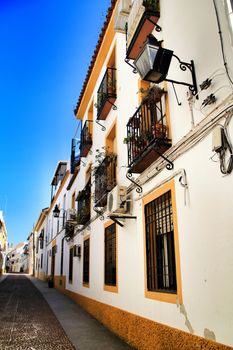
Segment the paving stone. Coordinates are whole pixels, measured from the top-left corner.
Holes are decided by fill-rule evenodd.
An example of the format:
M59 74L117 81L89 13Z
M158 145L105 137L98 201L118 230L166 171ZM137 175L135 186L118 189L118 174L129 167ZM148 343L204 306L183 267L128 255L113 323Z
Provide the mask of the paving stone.
M39 291L31 282L31 281L22 275L9 275L0 285L0 350L48 350L52 349L61 350L71 350L75 349L66 335L64 331L48 304Z

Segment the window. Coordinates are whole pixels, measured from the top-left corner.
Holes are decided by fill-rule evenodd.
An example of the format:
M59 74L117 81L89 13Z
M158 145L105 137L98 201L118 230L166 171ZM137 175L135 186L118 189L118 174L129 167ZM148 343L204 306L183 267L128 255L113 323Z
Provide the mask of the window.
M40 266L42 270L43 266L43 254L41 254L41 259L40 260L41 266Z
M105 228L105 272L104 281L106 286L116 286L117 279L116 272L116 224L113 224Z
M89 262L90 244L90 240L89 238L84 240L84 244L83 259L83 284L89 284Z
M39 237L40 243L40 249L42 250L44 246L44 229L42 229Z
M63 267L64 253L64 236L61 241L61 252L60 267L60 274L62 277L63 273Z
M171 191L168 191L145 206L146 241L147 283L147 289L150 291L167 291L176 293L177 289L176 280L175 254L174 245L173 218L172 214Z
M151 298L173 303L177 303L177 296L180 303L182 303L180 268L179 256L178 237L175 200L175 185L173 180L148 195L143 199L145 223L145 255L146 271L145 296Z
M72 283L73 277L73 248L71 248L69 254L69 282Z
M66 215L66 194L64 194L63 199L63 209L62 224L63 229L65 225Z

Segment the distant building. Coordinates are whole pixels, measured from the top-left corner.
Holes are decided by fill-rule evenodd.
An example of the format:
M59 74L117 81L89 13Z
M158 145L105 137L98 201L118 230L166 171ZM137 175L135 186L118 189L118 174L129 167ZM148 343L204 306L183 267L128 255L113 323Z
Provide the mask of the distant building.
M7 272L18 272L16 273L22 272L26 273L28 272L28 268L27 255L28 255L27 250L27 244L22 242L12 248L7 254L6 262Z
M4 271L5 261L7 249L7 232L4 220L3 213L4 212L0 211L0 274Z

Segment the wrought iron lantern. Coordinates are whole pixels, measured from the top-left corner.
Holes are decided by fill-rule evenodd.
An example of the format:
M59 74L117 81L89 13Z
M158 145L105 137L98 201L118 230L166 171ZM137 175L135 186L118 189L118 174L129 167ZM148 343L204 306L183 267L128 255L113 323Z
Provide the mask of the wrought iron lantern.
M193 59L189 62L180 61L179 57L174 54L172 50L164 49L161 45L162 41L158 41L152 34L149 35L142 48L138 56L134 61L134 65L137 71L140 75L143 80L150 81L155 83L159 83L163 81L167 81L173 84L179 84L187 86L193 95L197 95L197 87L195 71ZM192 78L192 83L167 79L167 76L172 58L173 56L178 60L179 68L183 71L189 70L191 74Z
M158 83L162 81L166 78L169 68L171 60L173 55L173 51L165 49L161 47L161 42L157 41L157 39L151 35L150 35L146 41L139 55L134 62L135 67L143 80L151 81Z
M59 206L56 204L54 209L53 212L53 217L58 218L59 218L60 212Z

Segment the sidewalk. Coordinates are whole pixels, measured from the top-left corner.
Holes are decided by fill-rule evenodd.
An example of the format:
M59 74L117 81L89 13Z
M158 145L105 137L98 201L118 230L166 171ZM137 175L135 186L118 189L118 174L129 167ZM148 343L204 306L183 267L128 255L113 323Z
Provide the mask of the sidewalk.
M6 274L0 274L0 283L8 276Z
M30 276L31 281L38 289L42 294L46 300L62 326L65 332L77 350L94 350L98 349L105 350L128 350L133 349L112 333L79 306L66 296L61 293L54 288L48 288L47 283L41 281Z

